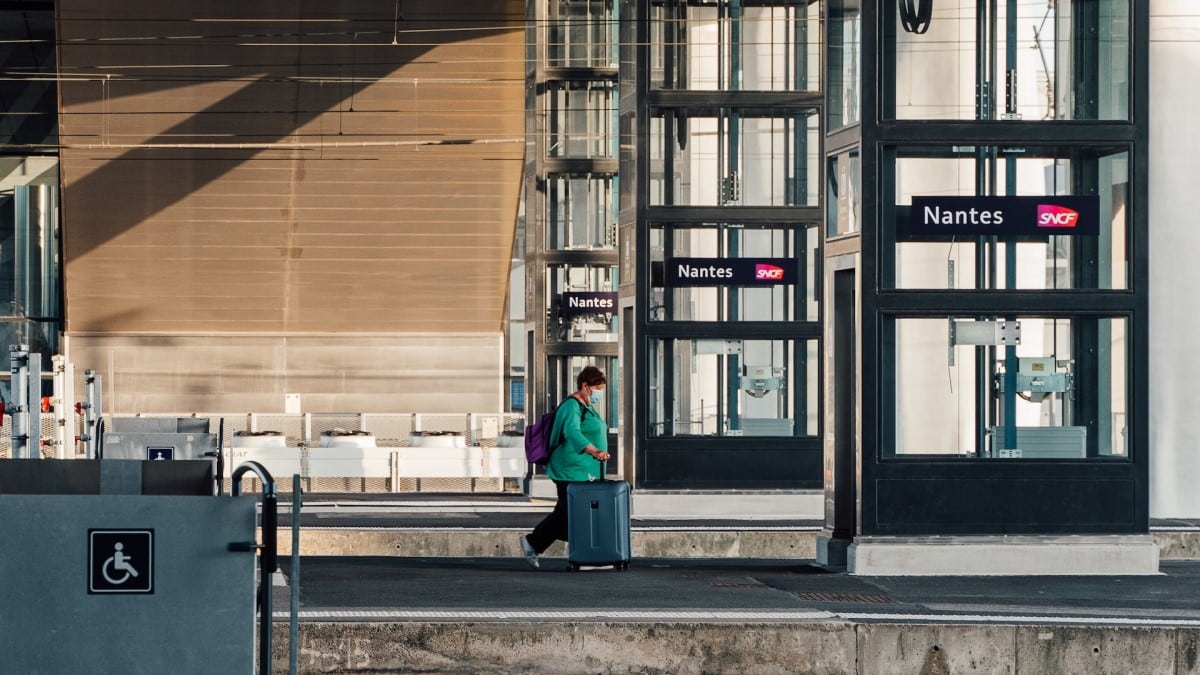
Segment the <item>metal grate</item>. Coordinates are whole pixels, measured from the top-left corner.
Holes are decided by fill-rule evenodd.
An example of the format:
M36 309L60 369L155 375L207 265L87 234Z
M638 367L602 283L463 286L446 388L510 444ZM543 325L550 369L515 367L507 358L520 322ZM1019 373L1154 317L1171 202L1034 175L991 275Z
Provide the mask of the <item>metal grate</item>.
M449 414L431 413L417 413L415 417L415 429L424 432L450 432L466 434L469 426L470 415L463 413Z
M410 443L410 436L413 430L413 414L363 414L362 419L362 430L371 432L375 437L376 445L380 447L408 447Z
M250 431L276 431L284 433L287 446L298 446L302 441L309 441L305 428L307 420L306 416L301 414L272 414L250 413Z
M882 594L864 594L829 592L795 592L791 594L801 600L819 602L858 603L892 603L896 601L889 596Z

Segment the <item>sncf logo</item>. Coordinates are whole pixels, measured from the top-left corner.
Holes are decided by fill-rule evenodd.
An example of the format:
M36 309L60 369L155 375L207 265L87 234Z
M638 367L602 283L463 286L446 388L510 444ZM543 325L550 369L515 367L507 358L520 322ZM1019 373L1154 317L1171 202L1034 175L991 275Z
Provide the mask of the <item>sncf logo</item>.
M774 265L762 263L757 263L755 267L755 279L767 281L782 281L784 277L784 269Z
M1079 215L1077 211L1062 206L1047 204L1038 204L1037 209L1037 226L1040 228L1044 227L1049 228L1074 228L1077 224L1079 219Z

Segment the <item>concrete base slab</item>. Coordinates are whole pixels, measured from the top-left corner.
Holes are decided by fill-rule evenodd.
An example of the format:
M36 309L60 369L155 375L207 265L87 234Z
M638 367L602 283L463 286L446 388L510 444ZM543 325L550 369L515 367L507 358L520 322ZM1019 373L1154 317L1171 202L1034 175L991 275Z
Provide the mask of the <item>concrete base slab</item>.
M1159 574L1159 547L1150 535L1057 535L1029 536L857 537L847 550L847 573L864 576L1031 575L1144 575Z
M324 556L506 557L520 557L517 537L524 529L457 529L403 528L384 529L340 528L306 528L301 531L301 551L303 555ZM815 558L824 566L842 568L833 564L835 551L825 550L828 562L821 561L819 530L762 529L761 524L734 530L724 529L693 530L673 529L655 531L633 529L632 543L635 556L687 558L762 558L766 559ZM1200 532L1155 532L1150 535L1159 552L1159 560L1200 560ZM280 528L278 538L281 555L290 555L291 530ZM546 553L550 556L565 555L563 546L558 544ZM858 543L865 544L868 540L860 538Z
M723 494L634 492L632 496L632 515L636 518L701 519L724 518L749 518L766 519L773 518L797 520L819 520L824 518L824 496L822 491L808 491L765 493L731 493Z
M808 520L822 520L824 516L824 493L819 490L800 490L796 491L748 492L668 492L634 491L631 496L632 516L636 518L659 518L680 520L693 519L737 519L742 518ZM552 501L556 500L556 490L552 480L538 475L530 484L530 497Z
M837 538L822 534L816 538L816 560L817 564L830 569L845 569L848 561L848 549L853 540L844 538Z
M323 556L482 557L522 557L518 538L525 530L401 529L386 530L344 529L313 529L301 530L300 549L302 555ZM632 554L637 558L721 558L812 559L815 555L814 543L817 532L802 530L742 530L668 531L633 531L631 538ZM281 529L278 536L279 555L287 556L292 553L290 533ZM544 557L566 557L566 546L561 542L556 542L545 552Z
M654 623L565 621L557 622L305 622L300 624L297 673L487 673L491 675L552 675L608 673L721 673L755 675L802 673L869 675L888 673L1019 675L1051 673L1196 675L1197 633L1194 629L1166 627L1007 625L867 624L845 621L730 623L662 620ZM288 632L279 623L272 636L274 674L288 673Z

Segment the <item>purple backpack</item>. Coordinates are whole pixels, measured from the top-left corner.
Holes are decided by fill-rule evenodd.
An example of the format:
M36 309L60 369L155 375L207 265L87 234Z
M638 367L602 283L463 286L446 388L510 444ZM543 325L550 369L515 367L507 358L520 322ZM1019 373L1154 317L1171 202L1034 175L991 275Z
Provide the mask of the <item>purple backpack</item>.
M527 462L537 465L547 465L556 443L552 442L550 437L557 411L557 407L554 411L545 413L533 424L526 426L524 434L524 445ZM586 413L586 408L581 405L581 422ZM565 399L559 406L565 405Z

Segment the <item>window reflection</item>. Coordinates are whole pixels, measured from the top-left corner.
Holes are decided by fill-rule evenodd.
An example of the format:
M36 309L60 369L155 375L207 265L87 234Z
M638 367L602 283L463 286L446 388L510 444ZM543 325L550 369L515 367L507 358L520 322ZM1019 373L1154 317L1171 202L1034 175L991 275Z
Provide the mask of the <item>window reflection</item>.
M548 234L549 248L561 250L596 249L610 249L616 246L617 213L614 189L615 176L590 174L551 174L547 180Z
M616 63L617 49L616 37L617 23L613 15L613 3L609 0L555 0L549 3L550 19L547 42L548 64L553 67L595 68L614 67Z
M649 316L652 321L817 321L816 281L818 264L818 233L816 225L717 224L654 225L651 231L651 274ZM719 262L734 259L753 262L786 261L788 282L778 283L750 281L740 282L717 278L710 284L703 282L684 285L672 283L669 265L678 265L680 260L698 260Z
M805 2L763 2L749 3L719 0L688 0L684 2L655 2L651 9L651 88L732 91L814 91L820 89L820 3L813 0Z
M553 158L596 158L613 157L615 149L614 130L616 111L616 82L572 81L568 82L552 82L547 84L550 105L547 156Z
M766 340L709 338L689 340L652 340L650 354L650 433L656 436L810 436L816 434L818 401L817 340Z
M1119 149L956 147L894 149L896 208L884 208L896 238L893 277L884 281L894 288L1058 290L1076 288L1099 289L1128 289L1129 255L1128 193L1130 180L1127 151ZM996 173L1011 175L1011 187L997 193L1021 196L1097 195L1099 199L1099 235L1064 235L1009 237L906 237L903 224L914 196L968 196L979 194L977 185Z
M988 317L899 318L889 326L895 341L894 368L895 456L938 454L1000 459L1082 459L1092 457L1129 457L1126 441L1128 327L1125 318L1066 317L1014 317Z
M712 115L693 111L672 110L656 112L650 121L651 151L650 205L697 205L813 206L817 204L820 154L819 117L816 110L794 110L777 113L732 110Z
M0 157L0 316L15 317L18 321L5 323L4 336L10 340L7 344L29 344L32 350L49 354L55 350L57 343L57 328L61 320L59 238L59 175L57 158L44 156Z
M860 119L861 58L862 51L861 34L861 18L857 0L831 0L829 4L828 51L830 81L828 91L827 125L831 130L857 123Z
M992 16L981 25L976 3L935 3L927 33L908 33L900 27L898 3L891 8L894 40L894 74L892 98L895 119L917 119L1124 120L1129 118L1130 0L1090 0L1086 2L1037 2L1014 3L1017 12L1009 14L1005 3L993 3ZM980 64L979 54L987 55L986 63Z
M547 310L547 340L551 342L616 342L618 326L616 295L618 284L618 271L615 266L601 265L554 265L547 268L547 286L545 296L550 304Z

